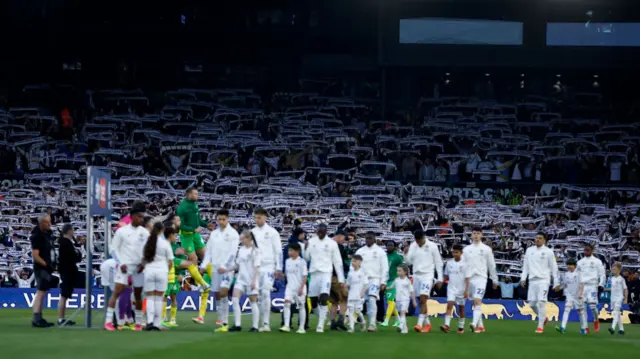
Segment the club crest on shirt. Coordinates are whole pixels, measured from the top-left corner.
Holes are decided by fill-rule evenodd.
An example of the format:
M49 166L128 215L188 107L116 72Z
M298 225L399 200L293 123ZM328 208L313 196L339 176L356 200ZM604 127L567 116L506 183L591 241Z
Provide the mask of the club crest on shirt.
M139 241L142 241L140 242L144 241L144 236L141 232L139 235Z

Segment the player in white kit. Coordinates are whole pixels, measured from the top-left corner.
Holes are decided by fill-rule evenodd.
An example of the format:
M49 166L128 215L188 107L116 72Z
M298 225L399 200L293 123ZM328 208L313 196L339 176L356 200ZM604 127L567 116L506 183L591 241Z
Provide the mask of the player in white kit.
M582 318L582 313L584 310L582 303L578 300L579 294L578 290L579 288L579 281L578 274L576 270L577 261L573 258L567 259L567 271L561 277L561 283L560 288L556 289L557 290L562 289L565 297L565 304L561 326L556 326L557 331L564 334L566 330L570 313L573 308L577 310L580 318Z
M241 245L233 257L224 268L229 268L233 267L237 270L235 276L236 280L232 297L232 302L234 313L235 324L228 332L237 332L241 331L241 325L242 313L240 305L240 298L244 293L248 296L251 304L252 322L252 327L249 332L259 332L260 309L258 303L258 296L260 292L260 268L262 261L262 252L258 246L255 237L251 231L244 231L240 237Z
M212 265L211 289L214 293L219 314L219 319L221 323L221 327L215 330L218 332L224 332L228 331L229 302L228 298L231 285L233 278L233 272L228 270L225 266L230 256L235 255L238 249L240 241L238 232L229 224L229 211L222 209L216 213L217 224L217 228L211 233L206 245L205 255L200 267L202 272L206 269L208 265ZM206 305L206 302L199 304Z
M327 228L326 224L320 223L317 229L317 235L313 236L306 244L305 255L310 264L309 269L310 276L308 294L312 302L312 307L316 302L318 306L319 321L317 325L316 332L320 333L324 332L325 323L328 312L328 306L333 270L335 270L338 282L343 286L345 281L344 277L343 264L338 245L333 239L327 236Z
M305 309L306 295L306 283L308 274L307 263L300 255L302 250L300 244L296 243L290 243L288 247L288 258L285 263L285 275L287 279L287 284L285 289L284 320L284 324L280 331L283 332L290 332L291 310L291 304L294 303L297 307L299 311L299 321L300 325L297 332L299 334L303 334L306 332L304 326L307 313Z
M450 324L453 317L453 311L456 304L458 307L458 311L459 319L457 331L459 335L464 333L465 315L465 303L469 296L469 292L470 280L468 267L462 259L462 246L457 244L452 247L453 259L446 262L444 272L445 279L448 283L447 290L447 309L445 317L445 322L441 329L445 333L450 333Z
M588 334L587 314L586 307L588 306L594 317L594 332L600 332L597 304L598 304L599 289L604 287L606 279L606 273L603 265L601 261L593 255L594 246L590 243L586 243L584 250L584 257L579 260L577 264L577 270L579 277L579 299L585 307L581 317L582 325L581 334Z
M276 277L282 277L282 245L280 235L278 231L265 222L268 215L267 211L261 208L257 208L254 212L256 226L251 230L254 236L261 253L260 278L259 283L260 291L259 296L260 310L263 316L263 321L262 326L258 329L262 332L270 332L271 293Z
M161 222L157 222L153 226L151 233L143 249L144 281L144 289L146 301L147 323L145 330L152 331L161 331L161 323L164 316L163 310L165 302L164 295L168 287L168 279L169 271L173 264L174 255L171 246L167 240L159 237L163 233L164 227Z
M473 318L470 327L472 332L477 333L483 333L485 330L482 319L482 301L485 295L488 278L491 279L493 288L496 289L498 285L498 280L494 256L491 248L482 242L482 230L479 226L472 229L472 244L465 247L463 251L463 260L467 263L470 277L469 288L469 293L473 301Z
M546 310L549 289L551 284L557 289L558 268L553 251L545 245L547 241L547 237L546 233L538 232L535 238L535 246L528 247L525 253L521 277L521 287L526 288L528 278L529 285L527 299L531 308L538 317L538 324L535 333L539 334L543 333L545 324L547 323Z
M349 327L348 332L352 334L355 330L355 325L356 319L360 318L362 325L362 331L366 331L366 320L362 314L365 295L367 291L367 287L368 279L361 267L363 260L362 256L357 254L352 257L350 270L347 277L348 296L347 305L347 310L349 314Z
M398 275L392 284L388 289L396 289L396 306L399 316L400 324L398 328L402 334L408 334L408 328L406 320L406 316L409 310L409 304L412 303L414 307L417 307L416 298L413 286L409 277L408 279L409 269L407 265L401 264L397 269L397 275Z
M118 265L114 281L116 283L113 294L109 300L106 311L107 311L104 328L107 332L116 330L112 320L115 309L116 302L122 292L129 283L129 279L131 276L136 305L135 316L136 323L135 327L135 331L142 331L142 325L143 316L142 307L142 293L144 282L144 277L143 273L144 266L142 262L144 246L150 234L142 225L145 217L146 205L141 202L137 202L132 205L130 215L131 219L131 223L120 228L116 232L112 241L111 255Z
M627 304L628 290L625 279L620 274L622 270L622 266L621 263L614 263L611 270L613 275L611 279L611 289L610 287L611 295L610 300L613 318L612 325L609 329L610 334L615 334L616 326L618 327L620 335L624 335L624 327L622 321L621 313L623 304Z
M413 266L414 284L415 294L419 297L420 307L420 312L417 324L414 328L415 331L426 333L430 332L432 327L428 315L428 310L427 303L434 284L434 279L438 288L442 285L443 269L443 262L437 245L430 241L426 240L425 233L421 230L414 232L415 241L410 244L405 260L407 264Z
M367 312L369 320L369 332L376 332L376 327L377 303L380 297L380 293L384 292L386 284L388 280L389 273L389 268L386 253L381 247L376 244L376 239L374 233L367 233L366 238L366 245L355 252L363 258L362 269L367 278L366 300L367 304Z

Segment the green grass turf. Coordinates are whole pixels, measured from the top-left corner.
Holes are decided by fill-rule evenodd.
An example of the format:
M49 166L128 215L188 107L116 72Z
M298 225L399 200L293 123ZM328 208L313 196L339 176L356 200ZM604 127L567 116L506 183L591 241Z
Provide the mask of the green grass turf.
M577 333L578 323L570 323L570 332L564 335L558 334L550 323L543 335L534 335L535 323L531 321L500 320L485 320L486 334L472 334L467 331L464 335L442 333L437 329L442 323L441 319L431 320L435 330L428 334L411 332L407 335L400 335L395 328L379 328L377 333L359 333L329 332L318 334L311 331L305 335L279 333L277 329L280 322L280 315L274 315L272 321L273 333L213 333L215 314L209 313L206 325L200 325L190 322L194 312L179 312L178 318L179 327L166 332L118 332L112 333L96 330L58 328L38 329L30 327L30 310L2 309L0 313L0 357L9 359L68 358L109 359L215 358L258 358L263 359L278 358L331 359L354 358L410 358L424 356L449 358L464 357L502 359L559 359L603 358L612 357L620 358L635 357L640 349L640 326L626 325L626 336L611 336L606 329L611 325L603 323L601 332L584 337ZM102 311L94 312L94 326L102 326ZM55 320L55 313L49 310L44 316L50 321ZM244 316L244 328L249 329L250 316ZM78 315L78 324L82 325L82 315ZM312 329L317 317L312 316ZM410 325L415 324L415 318L410 318ZM451 325L458 326L455 318Z

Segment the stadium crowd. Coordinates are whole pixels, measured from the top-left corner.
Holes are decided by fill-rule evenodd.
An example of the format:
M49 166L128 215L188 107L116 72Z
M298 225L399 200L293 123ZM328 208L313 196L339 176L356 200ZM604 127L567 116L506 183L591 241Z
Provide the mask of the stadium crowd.
M383 121L373 100L306 92L274 94L268 99L248 89L182 89L165 92L163 100L154 103L139 89L88 92L76 110L63 109L60 115L33 102L29 106L0 109L0 161L7 176L0 191L0 270L2 287L30 287L33 281L28 237L37 216L48 212L56 229L69 222L79 237L86 236L86 166L105 168L111 172L114 215L108 223L95 222L94 274L104 259L104 230L113 228L135 201L149 202L148 214L161 219L172 213L187 188L199 187L200 214L212 223L218 210L227 208L231 225L239 232L253 225L252 210L260 206L269 212L269 224L279 231L283 246L306 238L321 223L326 225L330 234L345 233L345 249L351 254L363 246L365 234L374 233L379 244L394 242L402 253L414 239L412 233L420 229L437 244L443 258L450 258L452 245L469 242L471 229L479 226L495 254L500 284L497 290L488 287L487 298L524 298L527 292L518 286L523 254L539 231L547 233L561 270L565 269L567 258L580 258L582 243L595 244L596 254L609 268L613 262L621 262L632 300L637 301L640 240L640 188L623 187L624 183L638 184L640 128L613 110L599 94L574 94L568 98L528 96L508 105L466 97L421 98L416 108ZM23 96L51 91L46 85L25 87Z

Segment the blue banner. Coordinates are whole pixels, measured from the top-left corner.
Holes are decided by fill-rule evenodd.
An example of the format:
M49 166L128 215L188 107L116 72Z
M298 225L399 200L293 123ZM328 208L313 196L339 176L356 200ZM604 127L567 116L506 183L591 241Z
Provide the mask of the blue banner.
M485 300L482 306L483 318L488 319L511 320L537 320L537 317L530 306L525 301L509 300ZM16 308L31 308L36 294L36 289L0 289L0 310ZM179 311L195 311L199 309L200 292L180 292L177 298ZM446 298L433 298L428 301L429 315L443 317L446 312ZM564 310L564 302L548 302L547 307L547 316L550 321L561 321L561 317ZM83 307L87 300L84 290L77 290L67 303L67 307L71 309ZM48 310L57 308L59 297L59 290L51 290L44 299L43 307ZM272 311L281 311L284 306L284 290L271 293L271 302ZM102 309L105 305L104 293L92 294L91 300L93 309ZM599 319L612 319L610 304L598 304ZM622 320L624 324L630 323L629 314L633 313L629 309L625 304L622 313ZM247 296L243 296L240 301L243 312L251 309ZM210 295L207 301L207 311L215 311L215 299ZM466 317L471 318L472 314L471 301L465 307ZM569 321L575 321L580 320L575 310L570 313ZM592 321L592 313L589 313L589 321Z
M98 216L109 217L111 214L111 179L109 173L90 166L88 169L88 188L87 186L89 205L89 214L92 216Z

